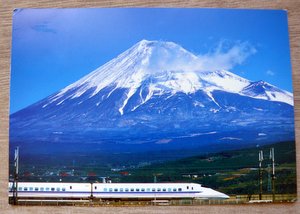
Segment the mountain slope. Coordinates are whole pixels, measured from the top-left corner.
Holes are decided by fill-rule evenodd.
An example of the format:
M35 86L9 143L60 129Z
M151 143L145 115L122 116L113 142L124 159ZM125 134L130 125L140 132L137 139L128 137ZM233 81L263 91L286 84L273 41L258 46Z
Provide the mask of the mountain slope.
M57 105L61 104L66 99L72 99L80 96L89 90L94 90L90 97L94 96L103 89L109 87L113 88L107 95L108 98L115 89L126 88L126 99L124 99L123 104L119 109L121 115L128 100L137 90L143 83L148 82L148 93L145 98L142 98L143 102L147 101L154 94L161 94L166 91L170 91L174 94L178 92L193 93L201 88L209 93L214 90L224 90L229 92L238 93L255 98L262 99L266 98L263 96L259 96L255 91L258 86L254 85L250 81L224 70L218 71L205 71L201 70L201 61L194 55L185 50L177 44L170 42L162 42L142 40L131 48L112 60L81 79L65 88L51 98L49 103L56 102ZM293 105L291 94L272 86L278 94L279 99L273 96L272 101L281 101ZM65 95L72 91L68 96Z
M267 143L279 140L290 140L294 138L294 128L293 97L290 93L264 82L253 82L225 70L213 71L203 70L201 62L198 57L174 43L143 40L117 57L79 80L56 93L10 116L10 142L54 142L65 143L69 142L84 143L112 143L122 150L118 145L128 144L143 145L140 149L169 148L190 148L211 143L223 144L229 142L239 142L241 147L248 143Z

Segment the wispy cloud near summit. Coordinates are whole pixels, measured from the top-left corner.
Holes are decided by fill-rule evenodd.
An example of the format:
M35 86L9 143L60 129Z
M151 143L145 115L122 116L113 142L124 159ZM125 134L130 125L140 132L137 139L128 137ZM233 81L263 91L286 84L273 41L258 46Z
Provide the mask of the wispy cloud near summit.
M236 66L241 64L250 56L256 53L258 51L248 42L242 42L238 41L233 44L228 44L228 42L222 41L210 52L202 55L198 55L202 65L202 69L205 70L218 70L222 69L229 70Z
M255 54L257 51L253 45L248 42L240 42L242 41L231 42L222 40L210 51L206 53L192 56L184 52L180 54L175 54L169 51L162 50L159 55L159 68L164 67L170 70L181 70L198 72L205 71L227 70L231 71L235 66L243 64L250 56ZM153 62L152 65L153 68Z

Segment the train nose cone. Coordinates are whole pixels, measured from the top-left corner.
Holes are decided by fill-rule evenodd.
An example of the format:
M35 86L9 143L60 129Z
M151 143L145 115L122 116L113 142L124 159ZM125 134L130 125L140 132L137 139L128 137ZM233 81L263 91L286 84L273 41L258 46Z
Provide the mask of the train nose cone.
M221 199L228 199L231 198L227 195L223 193L216 191L214 191L215 195L216 198Z
M223 199L229 199L230 197L228 195L221 193L220 197Z

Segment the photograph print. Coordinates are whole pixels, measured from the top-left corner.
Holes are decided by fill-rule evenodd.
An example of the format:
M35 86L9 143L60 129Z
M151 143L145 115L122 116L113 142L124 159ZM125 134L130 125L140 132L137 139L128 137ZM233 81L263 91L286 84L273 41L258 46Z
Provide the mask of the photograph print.
M186 205L276 202L293 202L297 199L295 135L293 89L290 56L287 12L283 10L145 8L112 8L78 9L15 9L13 14L9 132L9 176L8 191L9 203L21 205L52 205L83 204L87 206Z

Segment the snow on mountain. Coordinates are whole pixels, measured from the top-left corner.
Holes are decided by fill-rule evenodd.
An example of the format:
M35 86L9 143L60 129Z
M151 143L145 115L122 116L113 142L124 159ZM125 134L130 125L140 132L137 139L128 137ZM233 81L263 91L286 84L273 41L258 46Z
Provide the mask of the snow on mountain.
M206 72L209 74L204 75L201 73L202 78L209 82L211 82L215 84L218 88L211 87L213 88L211 89L219 89L224 90L229 92L238 93L245 87L250 84L250 81L232 73L228 71L224 70L219 70L221 71Z
M73 98L78 97L90 88L96 88L93 95L97 94L102 89L110 85L115 85L115 88L130 88L128 95L132 95L136 89L140 86L142 81L151 75L156 78L160 78L165 80L166 86L172 87L176 90L190 92L188 87L184 84L190 80L194 83L193 77L189 79L190 73L186 74L187 78L183 79L182 72L179 74L164 74L165 71L175 71L184 69L183 62L195 61L198 58L181 47L171 42L160 42L143 40L120 55L81 79L65 88L52 99L54 101L70 89L77 87L81 87L81 89L71 96ZM175 81L170 80L174 75L176 79L180 81L186 81L182 84L173 82Z
M293 102L293 97L292 93L282 90L266 82L262 81L256 81L258 82L253 82L251 83L242 90L241 93L247 96L248 96L259 99L263 99L273 101L278 101L290 104L290 105L294 105Z
M125 107L130 99L144 82L148 82L148 92L145 98L141 96L141 101L139 105L146 103L154 95L161 95L169 91L173 95L178 92L182 92L186 94L194 93L199 90L205 91L210 98L215 101L211 94L214 90L221 90L255 98L283 102L293 105L293 98L292 94L279 89L274 86L270 87L266 86L258 86L250 81L237 75L225 70L213 71L205 71L201 60L195 55L189 52L180 46L172 42L152 41L143 40L138 43L112 60L97 69L76 82L68 86L52 97L49 103L57 101L56 105L62 104L65 100L79 97L92 88L93 92L90 97L94 96L107 87L114 88L108 93L107 98L117 89L126 89L126 97L119 109L120 114L123 115ZM266 89L263 93L255 87L265 87L271 90ZM47 103L42 107L47 107Z

